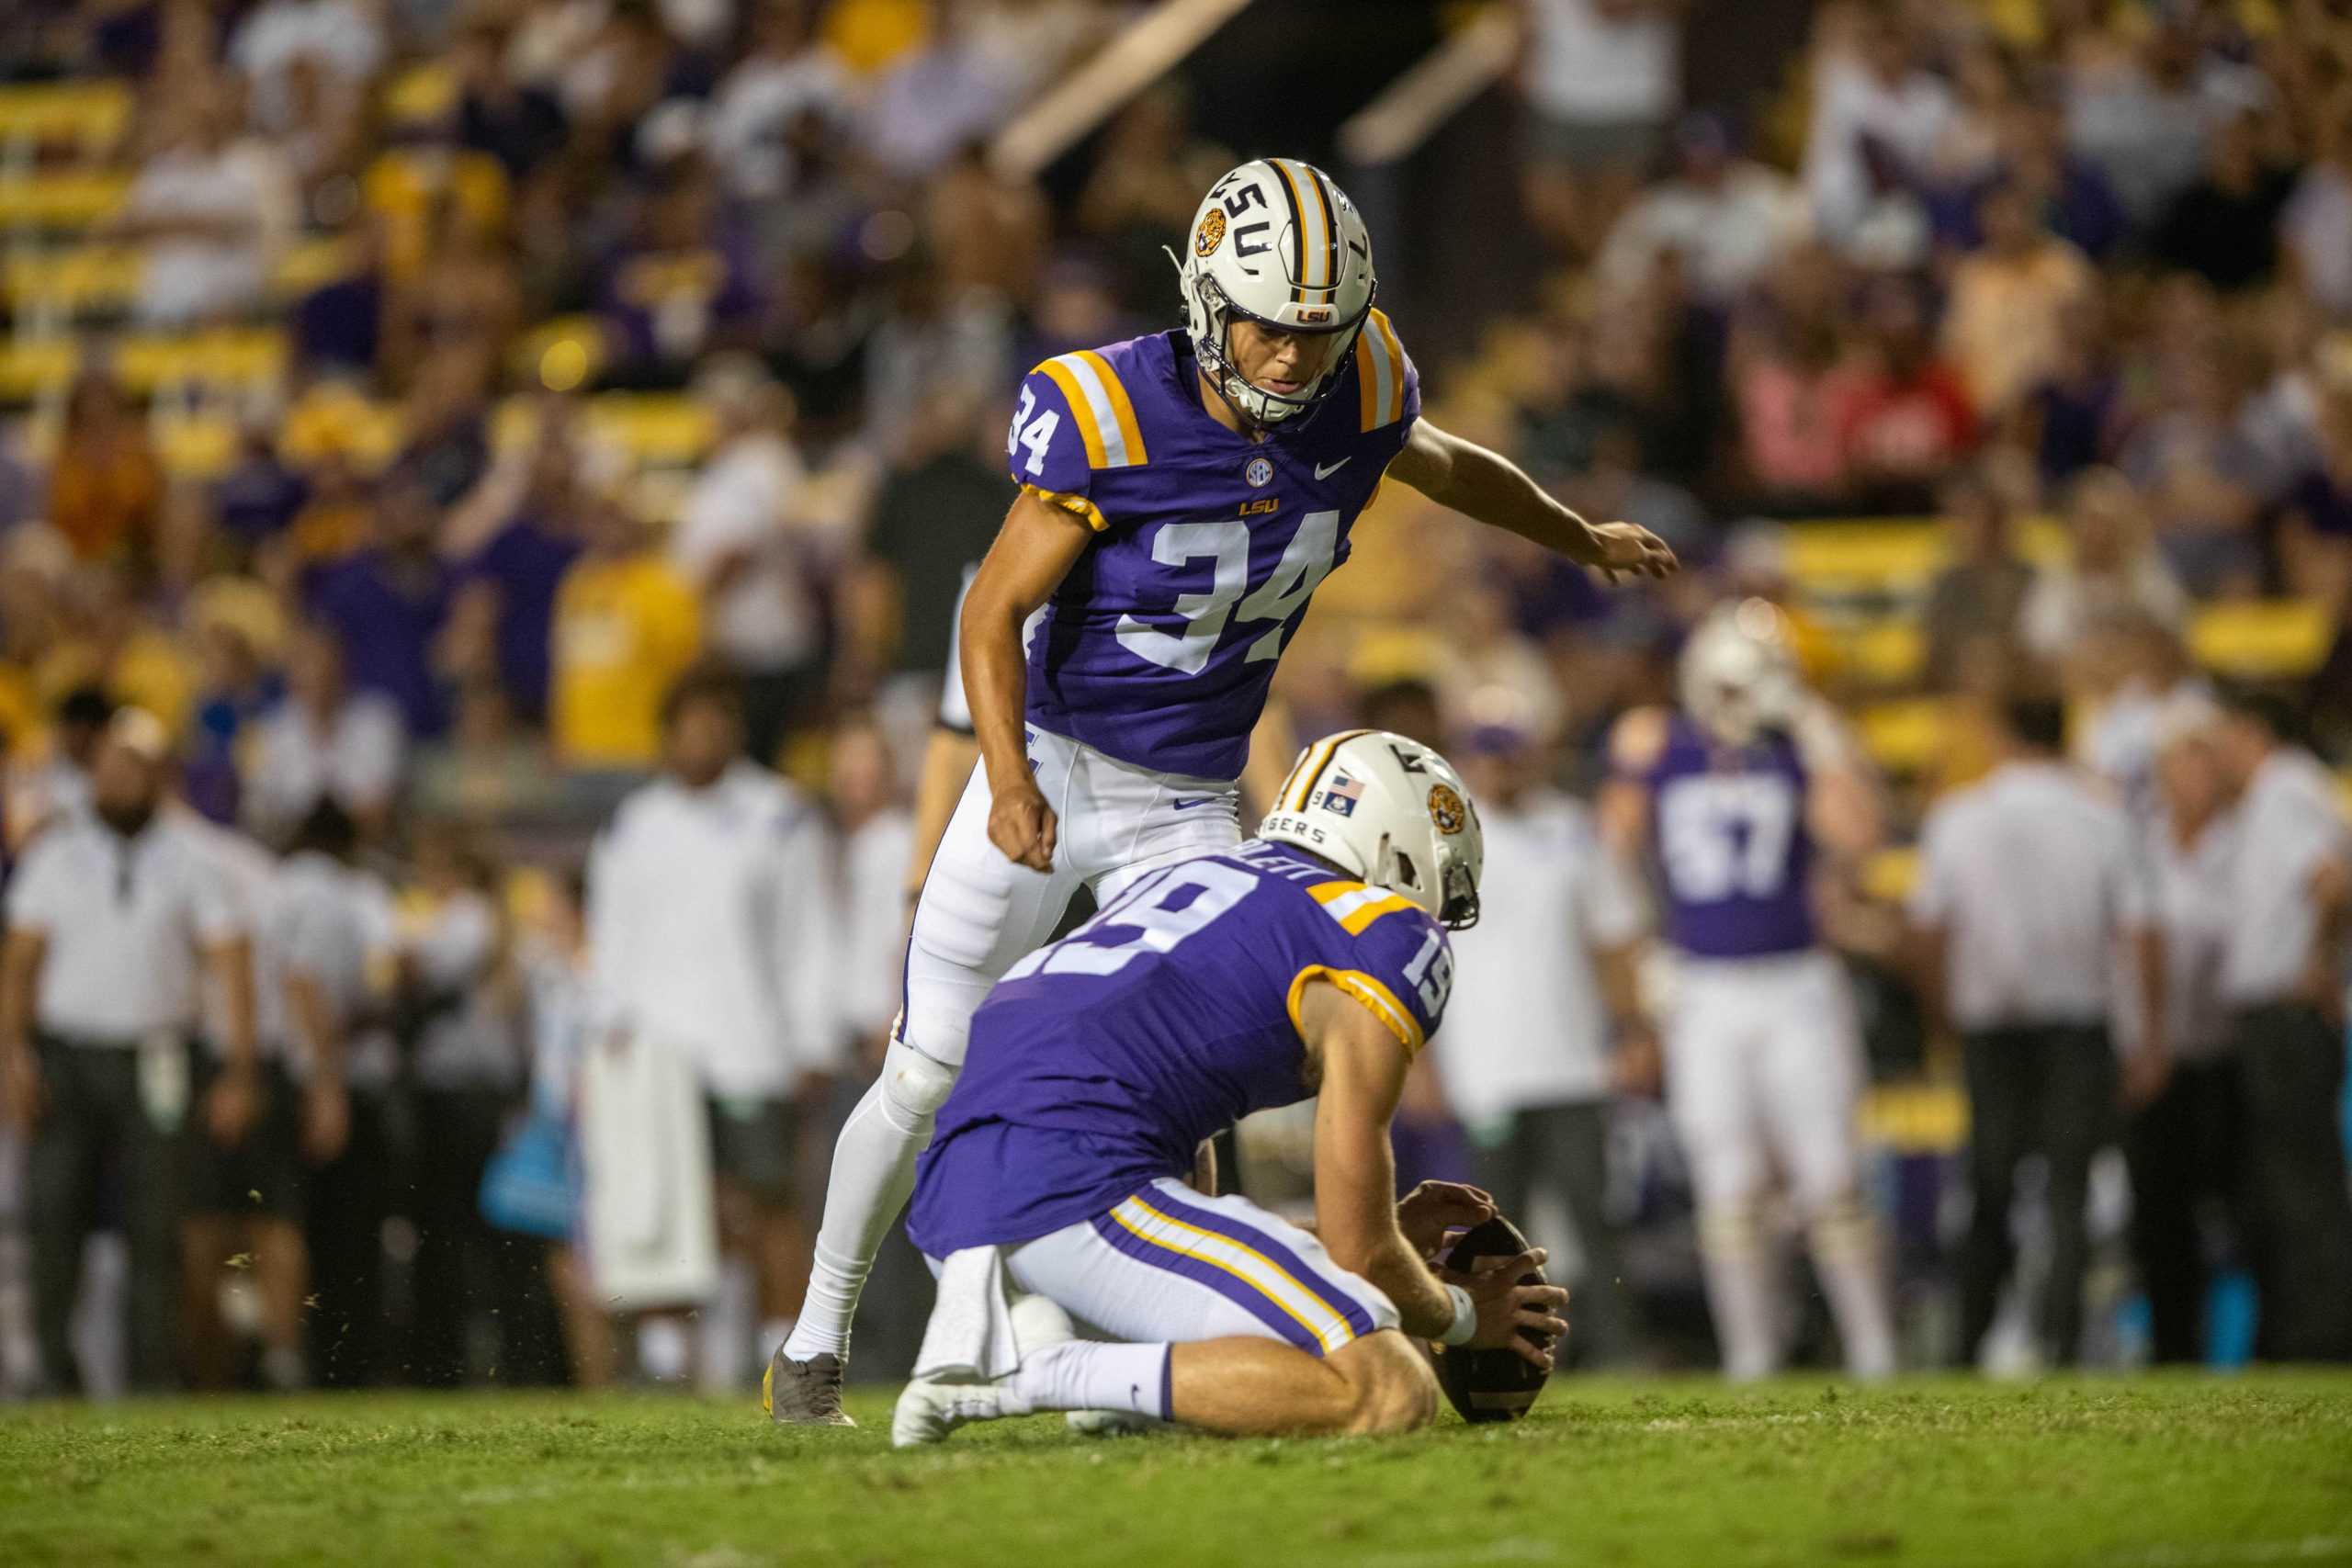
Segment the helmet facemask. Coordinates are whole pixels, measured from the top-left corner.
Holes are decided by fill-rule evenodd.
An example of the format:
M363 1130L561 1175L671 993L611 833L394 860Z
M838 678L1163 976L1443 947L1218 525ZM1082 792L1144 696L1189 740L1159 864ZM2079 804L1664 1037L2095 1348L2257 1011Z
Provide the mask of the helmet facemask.
M1318 409L1339 384L1339 370L1345 365L1369 316L1376 286L1357 315L1348 321L1328 329L1301 328L1266 321L1234 304L1213 276L1190 272L1179 261L1180 287L1187 310L1189 334L1199 364L1213 389L1249 423L1264 429L1298 419ZM1246 320L1265 331L1307 336L1338 336L1340 341L1313 381L1298 393L1282 394L1254 385L1235 366L1230 352L1230 333L1235 319Z

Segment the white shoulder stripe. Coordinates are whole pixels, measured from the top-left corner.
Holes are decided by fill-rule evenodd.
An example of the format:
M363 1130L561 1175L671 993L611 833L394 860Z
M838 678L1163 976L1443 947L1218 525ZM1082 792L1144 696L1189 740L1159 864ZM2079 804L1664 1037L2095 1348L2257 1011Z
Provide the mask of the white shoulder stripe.
M1055 360L1071 372L1085 395L1102 438L1105 468L1133 466L1134 458L1127 448L1122 426L1109 392L1091 363L1080 354L1068 354Z

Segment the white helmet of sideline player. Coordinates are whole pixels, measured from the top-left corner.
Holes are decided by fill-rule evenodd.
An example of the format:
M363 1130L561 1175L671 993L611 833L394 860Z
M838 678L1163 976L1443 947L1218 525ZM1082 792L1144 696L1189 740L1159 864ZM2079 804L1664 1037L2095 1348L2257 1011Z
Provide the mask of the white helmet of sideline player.
M1188 333L1197 361L1212 384L1245 418L1263 427L1292 419L1316 407L1331 391L1372 308L1377 287L1367 228L1352 204L1319 169L1292 159L1260 159L1241 164L1217 181L1196 211L1184 255L1176 258ZM1304 388L1284 395L1253 385L1234 367L1227 333L1237 316L1273 331L1331 336L1336 340L1320 373Z
M1703 619L1686 642L1679 666L1679 692L1684 708L1713 739L1727 746L1745 746L1768 730L1791 728L1800 716L1804 693L1782 615L1770 602L1753 598L1717 607Z
M1283 784L1272 811L1261 823L1258 837L1294 844L1326 858L1368 884L1400 894L1451 929L1466 929L1479 918L1478 886L1483 867L1483 830L1462 778L1442 756L1419 743L1389 732L1356 729L1327 737L1305 749Z

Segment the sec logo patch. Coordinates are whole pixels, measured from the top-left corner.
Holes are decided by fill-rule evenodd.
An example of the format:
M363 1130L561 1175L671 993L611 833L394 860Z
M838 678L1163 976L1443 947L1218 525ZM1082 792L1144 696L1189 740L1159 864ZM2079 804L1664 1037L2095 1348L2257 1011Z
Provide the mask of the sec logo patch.
M1196 254L1202 257L1208 257L1218 248L1227 233L1227 220L1223 211L1213 207L1203 218L1196 231L1194 245Z
M1451 836L1458 834L1467 826L1467 811L1463 797L1446 784L1437 784L1432 786L1428 796L1428 804L1432 821L1442 835Z
M1261 457L1250 459L1245 468L1244 476L1248 483L1254 487L1263 487L1271 483L1273 474L1273 468L1269 458Z

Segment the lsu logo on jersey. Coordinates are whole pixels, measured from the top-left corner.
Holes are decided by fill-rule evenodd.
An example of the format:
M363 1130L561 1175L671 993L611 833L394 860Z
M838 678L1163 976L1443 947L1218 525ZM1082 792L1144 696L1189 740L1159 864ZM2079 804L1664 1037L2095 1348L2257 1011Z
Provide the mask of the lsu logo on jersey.
M1220 209L1213 208L1204 215L1196 231L1194 248L1197 255L1206 257L1215 253L1222 243L1227 230L1227 221L1225 213Z

